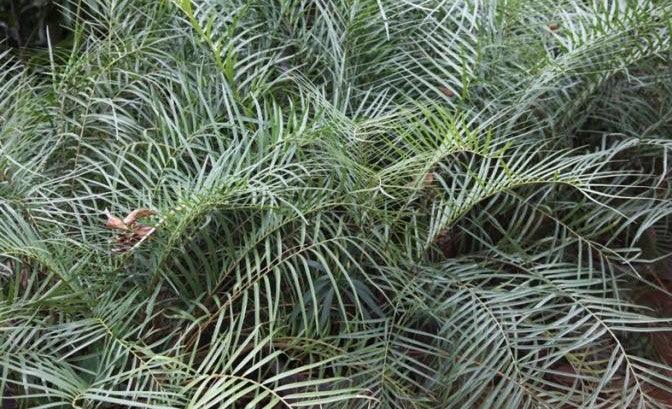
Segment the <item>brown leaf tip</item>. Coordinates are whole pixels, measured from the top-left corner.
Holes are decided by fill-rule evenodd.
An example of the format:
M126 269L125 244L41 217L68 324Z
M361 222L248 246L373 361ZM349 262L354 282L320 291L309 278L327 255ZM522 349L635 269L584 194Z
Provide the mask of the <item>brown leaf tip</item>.
M449 88L445 86L440 86L439 89L444 95L450 98L451 97L455 96L455 92L454 92Z
M114 216L110 213L108 209L105 209L105 214L107 218L105 225L107 228L121 230L127 230L128 226L120 219Z
M158 214L153 210L144 208L140 208L132 211L122 220L111 214L108 209L104 209L107 217L106 226L111 229L120 230L124 231L115 239L116 246L111 250L115 253L122 253L130 250L144 241L157 229L154 227L138 224L136 220Z
M139 208L141 209L136 209L130 212L123 220L124 223L128 225L132 225L139 219L151 216L156 214L156 212L150 209L144 208Z

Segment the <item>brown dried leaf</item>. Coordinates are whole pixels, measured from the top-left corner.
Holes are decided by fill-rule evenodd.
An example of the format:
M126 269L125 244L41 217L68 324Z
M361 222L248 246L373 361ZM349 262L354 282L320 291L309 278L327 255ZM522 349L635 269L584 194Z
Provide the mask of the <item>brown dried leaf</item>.
M115 245L112 250L115 253L122 253L127 251L132 248L136 241L133 237L133 233L125 233L117 237L115 241Z
M127 230L128 226L120 219L114 216L106 209L105 212L107 219L105 226L108 228L122 230Z
M435 181L435 176L434 172L430 172L426 174L424 178L424 184L425 186L430 185Z
M455 96L455 94L452 90L445 86L440 86L439 89L444 95L450 98L451 97Z
M156 214L156 212L150 209L145 208L142 208L131 211L123 220L123 222L128 225L134 224L137 220L142 218L151 216Z
M111 250L115 253L123 253L132 249L148 238L157 228L154 227L136 224L134 224L131 231L123 234L117 237L115 247Z
M133 234L138 240L143 239L147 236L151 235L155 230L155 228L153 227L141 225L134 229Z

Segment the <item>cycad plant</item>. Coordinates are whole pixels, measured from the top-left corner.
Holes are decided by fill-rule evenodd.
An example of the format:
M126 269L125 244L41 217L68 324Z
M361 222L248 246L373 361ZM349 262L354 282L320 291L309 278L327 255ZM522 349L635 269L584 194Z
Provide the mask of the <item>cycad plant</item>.
M672 146L672 3L666 0L74 0L61 6L62 40L16 49L5 44L0 60L0 387L3 408L643 408L672 406L672 203L670 150Z

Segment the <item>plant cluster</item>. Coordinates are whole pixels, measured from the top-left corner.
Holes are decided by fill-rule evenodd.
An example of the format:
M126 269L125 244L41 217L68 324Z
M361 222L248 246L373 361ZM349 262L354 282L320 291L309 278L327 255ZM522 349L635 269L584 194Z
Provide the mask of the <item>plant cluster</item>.
M58 10L62 36L44 44L4 44L0 59L0 392L3 408L645 408L672 405L672 201L670 150L672 146L672 2L664 0L72 0Z

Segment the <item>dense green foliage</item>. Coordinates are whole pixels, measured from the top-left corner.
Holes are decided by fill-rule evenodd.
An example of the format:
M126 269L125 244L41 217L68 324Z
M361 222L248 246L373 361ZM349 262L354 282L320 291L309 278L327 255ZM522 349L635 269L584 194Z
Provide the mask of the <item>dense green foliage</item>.
M61 8L59 41L6 46L0 57L0 392L6 408L468 408L661 407L672 401L671 285L672 219L670 152L672 145L672 2L663 0L74 0Z

